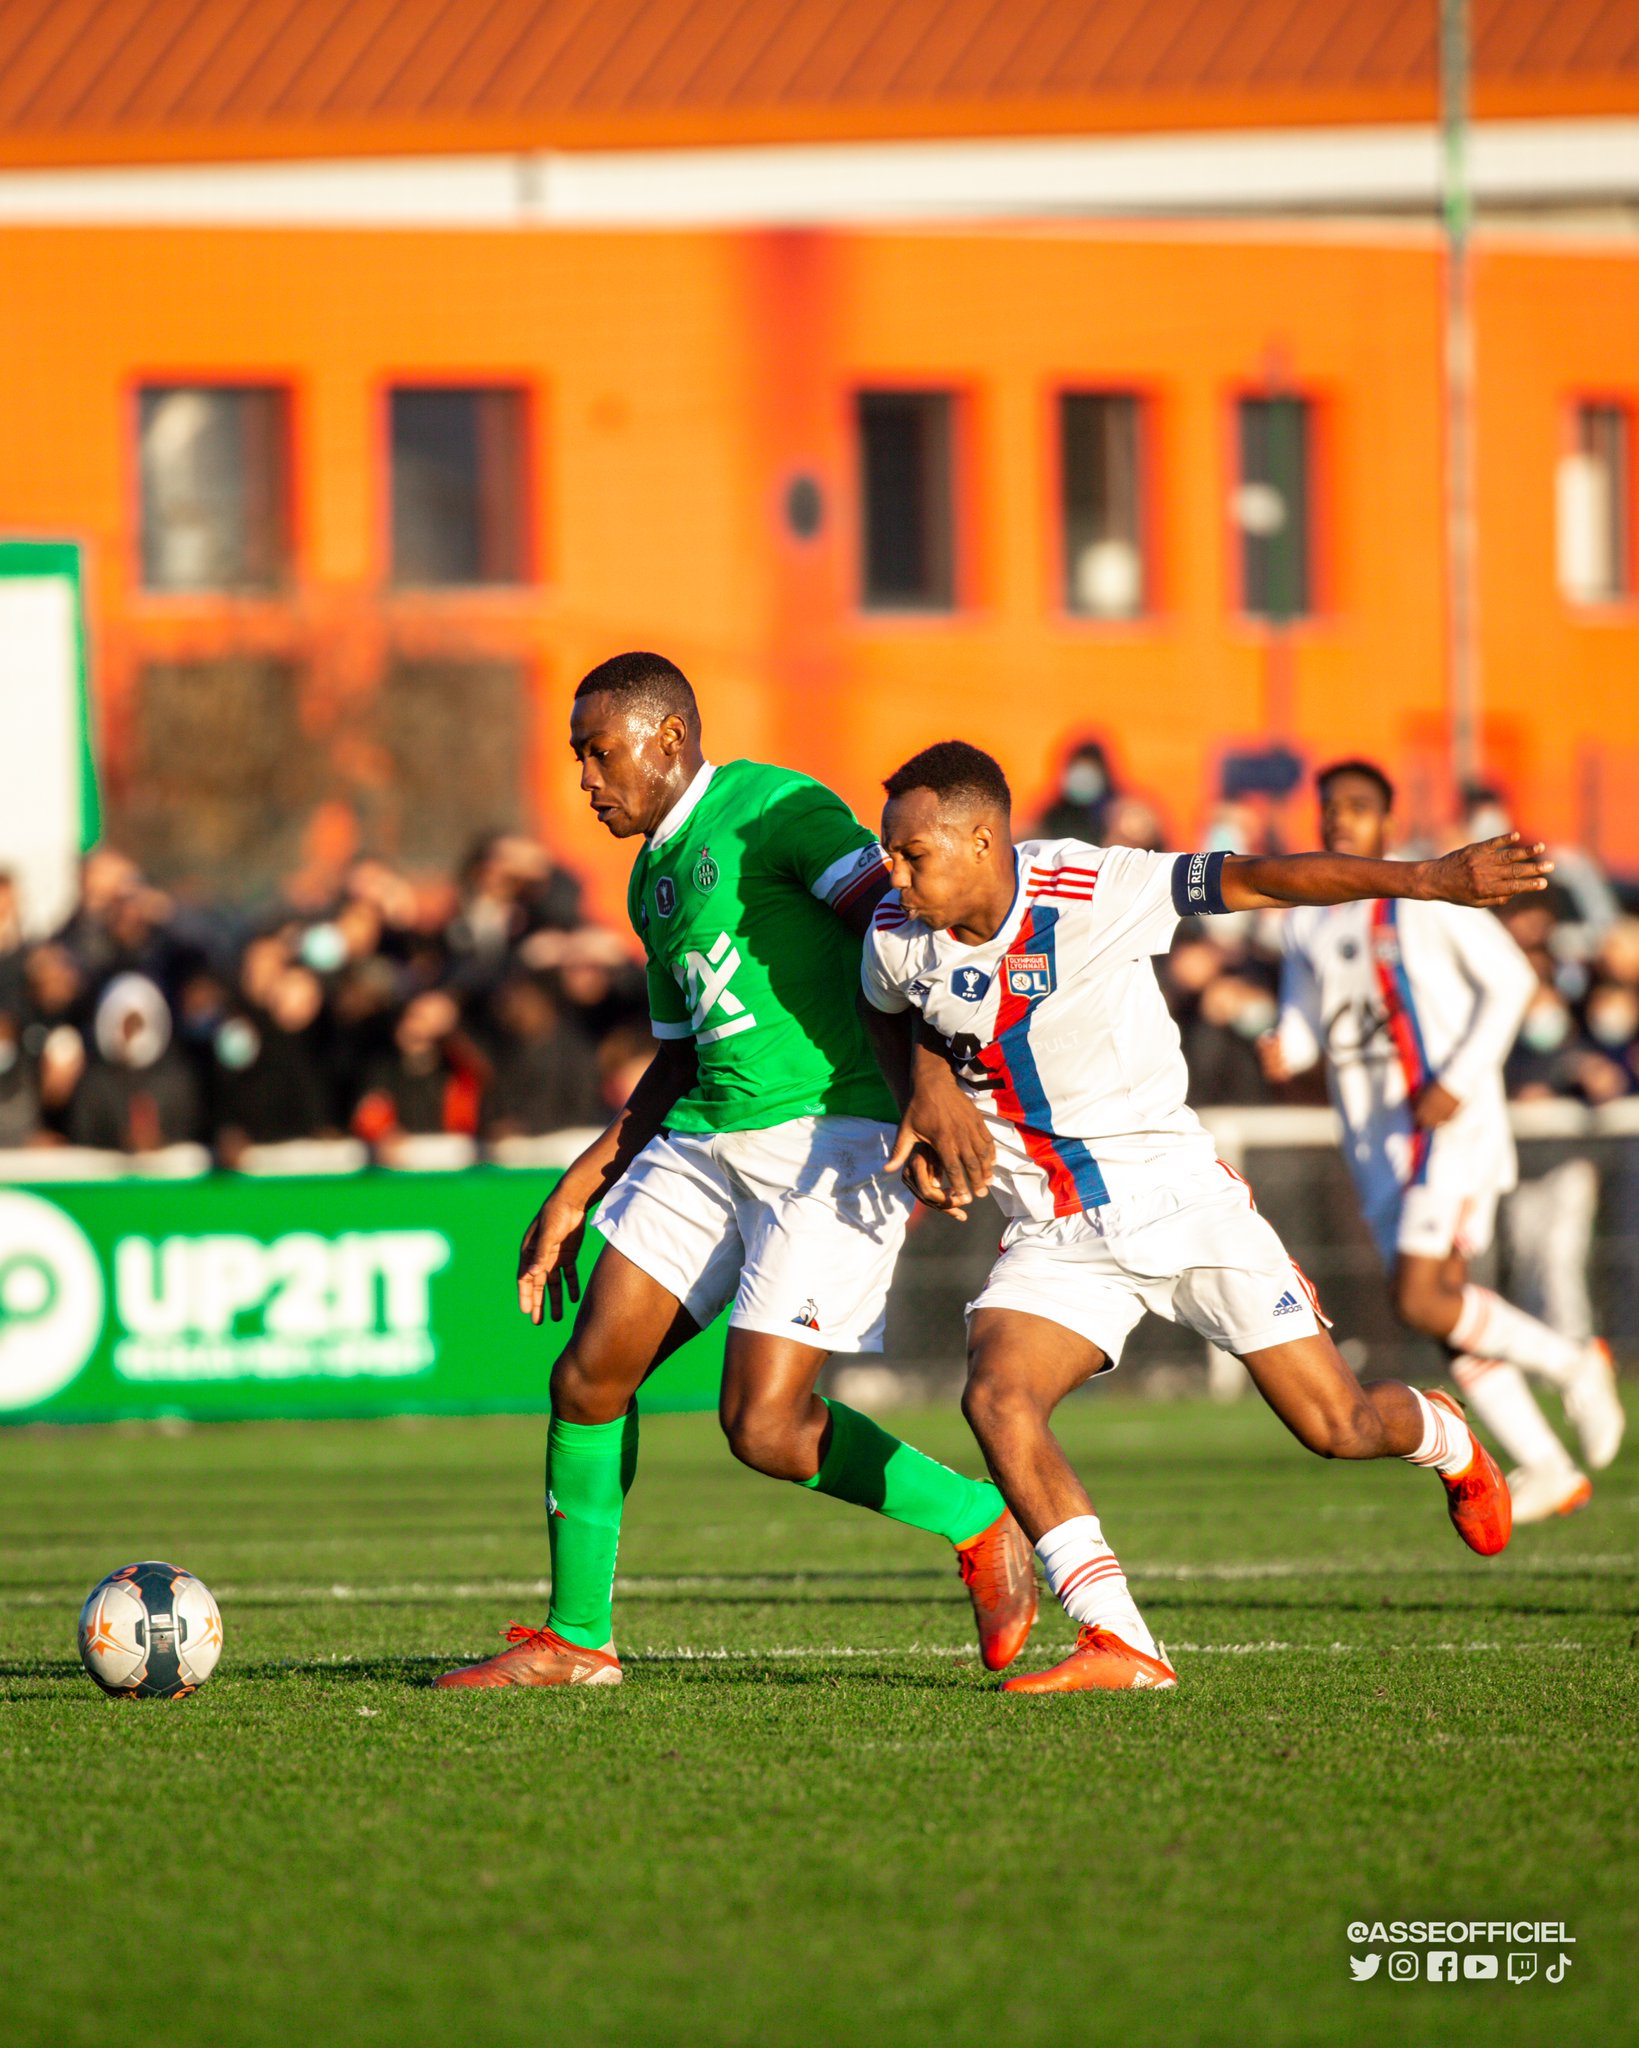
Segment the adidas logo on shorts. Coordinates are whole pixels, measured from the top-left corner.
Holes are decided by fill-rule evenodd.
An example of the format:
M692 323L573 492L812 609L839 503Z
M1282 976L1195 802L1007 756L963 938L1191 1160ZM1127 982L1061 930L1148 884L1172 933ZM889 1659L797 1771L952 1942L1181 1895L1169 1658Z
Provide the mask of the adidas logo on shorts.
M1301 1311L1302 1304L1289 1289L1284 1293L1273 1312L1276 1316Z

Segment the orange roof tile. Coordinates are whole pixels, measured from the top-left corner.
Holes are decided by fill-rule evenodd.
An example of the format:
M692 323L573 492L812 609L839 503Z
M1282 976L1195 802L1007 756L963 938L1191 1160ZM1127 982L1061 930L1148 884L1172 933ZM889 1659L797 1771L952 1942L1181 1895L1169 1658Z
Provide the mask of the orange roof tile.
M908 137L1043 134L1426 119L1434 107L1437 0L679 0L0 0L0 163L24 165ZM1475 0L1475 111L1492 116L1639 112L1639 8L1630 0Z

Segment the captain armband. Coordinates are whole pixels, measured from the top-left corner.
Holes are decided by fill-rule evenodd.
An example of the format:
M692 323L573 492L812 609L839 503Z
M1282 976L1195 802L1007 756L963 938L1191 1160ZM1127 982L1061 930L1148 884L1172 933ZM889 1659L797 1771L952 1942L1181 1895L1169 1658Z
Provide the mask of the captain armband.
M1229 914L1222 892L1222 870L1228 855L1227 851L1180 854L1175 861L1172 873L1172 896L1175 909L1180 918L1203 915Z

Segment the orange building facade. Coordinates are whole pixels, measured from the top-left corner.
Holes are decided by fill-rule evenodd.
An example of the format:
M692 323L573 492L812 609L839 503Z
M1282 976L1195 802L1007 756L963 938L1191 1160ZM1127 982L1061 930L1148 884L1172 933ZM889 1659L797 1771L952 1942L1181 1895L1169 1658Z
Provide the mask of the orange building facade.
M698 680L717 754L774 755L831 779L870 816L878 777L927 739L958 731L995 750L1024 793L1042 789L1068 736L1096 729L1182 837L1200 828L1225 746L1282 737L1311 759L1352 750L1382 757L1437 802L1447 782L1439 255L1425 235L1032 228L1005 232L487 235L11 229L0 235L0 528L81 538L89 550L95 676L114 817L138 760L142 677L154 665L274 658L292 671L300 732L335 760L323 803L339 848L352 787L376 771L347 757L348 708L386 686L394 661L513 662L528 679L526 810L564 851L613 882L615 863L581 814L564 743L567 698L584 667L628 644L667 650ZM1575 404L1592 396L1639 408L1639 261L1627 253L1489 245L1477 262L1481 666L1486 762L1535 828L1566 836L1595 826L1610 858L1639 862L1639 604L1571 605L1555 581L1555 476ZM287 389L288 569L286 587L254 598L145 592L140 579L135 405L141 386L217 381ZM513 386L527 394L528 575L508 588L395 592L387 554L386 390L417 382ZM955 394L953 609L898 615L861 605L856 392L901 387ZM1147 606L1137 619L1090 621L1065 611L1055 402L1075 390L1132 390L1143 397ZM1274 377L1313 405L1314 613L1287 628L1282 658L1238 590L1233 404ZM819 484L818 531L794 534L783 501L794 477ZM1272 707L1271 662L1287 665Z

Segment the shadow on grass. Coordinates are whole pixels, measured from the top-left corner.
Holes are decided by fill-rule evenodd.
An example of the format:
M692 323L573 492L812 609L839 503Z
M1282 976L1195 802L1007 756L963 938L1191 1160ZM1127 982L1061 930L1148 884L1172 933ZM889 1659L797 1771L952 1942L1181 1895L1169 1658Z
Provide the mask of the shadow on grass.
M906 1672L891 1653L877 1662L869 1658L839 1659L830 1667L822 1653L800 1664L745 1656L639 1654L626 1660L627 1683L638 1675L658 1675L688 1682L777 1683L783 1685L839 1685L860 1679L936 1689L968 1671L980 1672L977 1662L952 1649L948 1672ZM337 1687L384 1683L429 1690L437 1676L469 1659L464 1652L362 1657L345 1663L289 1658L234 1665L221 1675L231 1680L271 1685L296 1679ZM0 1662L0 1681L26 1681L38 1685L90 1688L91 1682L77 1660L40 1659ZM496 1688L514 1691L536 1688Z
M689 1684L778 1685L785 1687L838 1687L857 1682L924 1690L944 1689L969 1677L988 1678L977 1660L953 1648L948 1659L930 1659L931 1670L908 1670L890 1653L877 1660L867 1657L828 1660L822 1652L804 1660L764 1659L751 1655L674 1655L663 1652L630 1654L625 1661L626 1685L656 1678ZM343 1664L287 1659L240 1667L235 1675L264 1682L300 1678L326 1686L347 1686L363 1682L398 1684L414 1690L430 1690L437 1676L465 1661L459 1653L432 1656L365 1657ZM477 1690L520 1692L545 1688L507 1687Z

